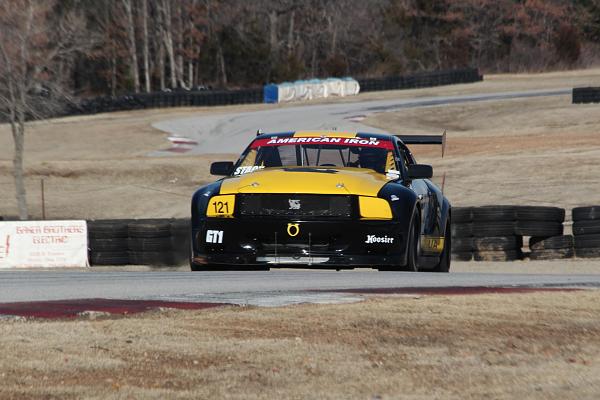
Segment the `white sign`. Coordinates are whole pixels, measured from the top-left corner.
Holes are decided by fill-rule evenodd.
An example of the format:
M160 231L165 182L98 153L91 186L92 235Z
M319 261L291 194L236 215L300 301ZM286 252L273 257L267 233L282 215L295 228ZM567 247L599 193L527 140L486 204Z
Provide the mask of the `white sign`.
M15 268L85 267L89 266L87 256L87 225L85 221L16 221L14 222L0 222L0 269Z

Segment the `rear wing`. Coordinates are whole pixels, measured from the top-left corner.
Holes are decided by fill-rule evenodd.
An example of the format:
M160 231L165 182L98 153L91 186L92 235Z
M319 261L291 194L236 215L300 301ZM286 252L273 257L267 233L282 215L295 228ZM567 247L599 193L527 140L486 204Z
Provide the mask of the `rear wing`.
M438 144L442 146L442 157L444 156L446 144L446 130L440 135L393 135L400 139L404 144L409 145L415 144L420 145L436 145Z

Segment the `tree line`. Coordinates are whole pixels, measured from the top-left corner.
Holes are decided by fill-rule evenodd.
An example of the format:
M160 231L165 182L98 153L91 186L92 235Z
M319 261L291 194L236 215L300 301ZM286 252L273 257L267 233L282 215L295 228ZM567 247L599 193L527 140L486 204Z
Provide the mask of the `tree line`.
M235 88L261 85L265 83L316 77L341 76L375 76L396 75L420 71L475 66L490 72L538 71L582 66L593 62L600 45L600 0L230 0L69 0L56 3L56 13L76 12L84 18L87 37L95 37L96 43L88 52L74 56L70 68L72 89L83 95L210 87Z

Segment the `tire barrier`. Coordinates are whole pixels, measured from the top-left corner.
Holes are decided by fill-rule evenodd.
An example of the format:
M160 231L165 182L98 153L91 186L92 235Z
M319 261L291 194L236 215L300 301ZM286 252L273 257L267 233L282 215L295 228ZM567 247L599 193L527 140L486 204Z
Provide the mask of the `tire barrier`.
M163 92L146 93L132 94L114 97L107 96L90 99L85 99L78 104L73 104L69 106L63 116L72 115L84 115L108 112L136 110L141 109L174 107L197 106L212 106L246 104L261 103L263 100L263 91L260 87L255 89L248 89L224 91L185 91Z
M358 79L361 92L379 91L430 87L463 83L471 83L483 80L483 76L479 74L478 68L466 68L460 69L421 73L403 76L378 78L372 78Z
M188 262L190 243L190 219L147 219L139 220L131 219L129 220L100 220L88 221L89 249L89 257L91 266L110 265L125 265L174 266L182 265Z
M118 96L105 96L87 99L68 104L63 111L51 116L60 117L76 115L86 115L110 112L157 108L196 106L213 106L262 103L266 101L265 92L272 98L272 86L278 85L267 85L263 87L234 90L181 90L158 92L130 94ZM481 81L483 77L476 68L462 69L428 72L403 76L359 79L351 82L342 80L344 93L352 91L351 87L358 86L361 92L419 88Z
M563 235L564 209L554 207L497 205L476 207L453 207L452 212L452 259L459 261L511 261L528 257L533 260L562 259L576 257L600 257L600 206L579 207L572 209L573 235ZM89 255L91 265L128 265L176 266L187 264L189 259L191 223L189 219L123 219L119 220L98 220L88 221ZM528 238L529 252L523 252L524 237Z
M90 265L125 265L129 264L128 247L127 238L128 240L128 220L96 220L87 222L88 228L88 248Z
M529 258L536 259L569 258L574 254L573 237L569 235L563 236L563 224L565 217L565 210L557 207L496 205L476 207L455 207L452 211L452 255L454 260L465 261L473 260L478 261L509 261L524 258L527 254L522 252L523 244L523 237L529 237Z
M587 87L583 88L574 88L572 92L572 104L596 103L600 103L600 87Z
M576 257L587 258L600 257L600 206L589 206L587 207L579 207L572 210L573 227L575 254Z

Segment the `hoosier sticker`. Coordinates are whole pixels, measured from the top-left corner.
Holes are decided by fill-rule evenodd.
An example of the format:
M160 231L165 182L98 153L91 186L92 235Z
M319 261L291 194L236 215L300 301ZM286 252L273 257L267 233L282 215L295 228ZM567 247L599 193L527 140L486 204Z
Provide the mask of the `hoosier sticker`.
M383 243L390 244L394 242L394 238L393 237L383 236L384 237L373 235L367 235L367 238L365 242L366 244Z

